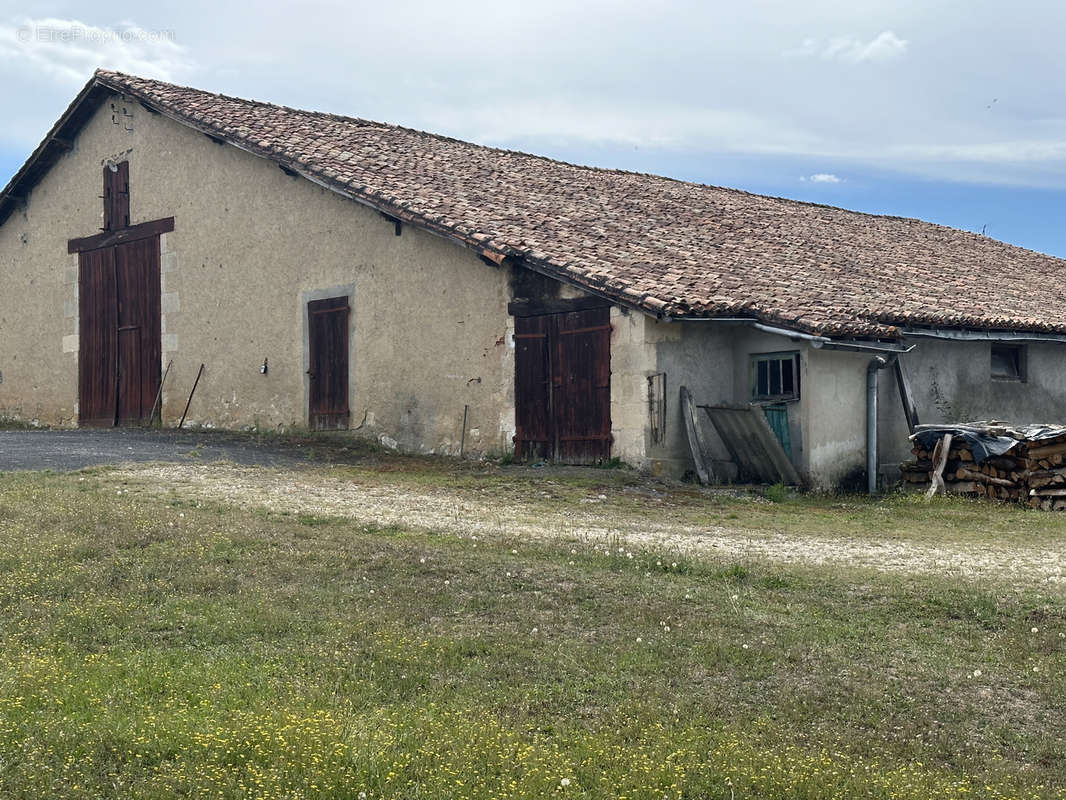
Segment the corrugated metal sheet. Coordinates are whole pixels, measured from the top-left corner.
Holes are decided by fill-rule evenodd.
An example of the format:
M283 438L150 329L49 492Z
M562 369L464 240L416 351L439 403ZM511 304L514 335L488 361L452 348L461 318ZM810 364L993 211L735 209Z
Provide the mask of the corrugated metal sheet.
M752 405L736 406L698 406L705 410L743 477L765 483L779 483L799 485L802 481L767 421L761 407Z

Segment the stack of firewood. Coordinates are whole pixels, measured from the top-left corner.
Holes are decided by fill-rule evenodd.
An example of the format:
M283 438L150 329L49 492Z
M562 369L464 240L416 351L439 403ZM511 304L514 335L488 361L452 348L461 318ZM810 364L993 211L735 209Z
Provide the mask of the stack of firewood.
M1014 501L1026 501L1031 507L1047 510L1066 510L1066 428L1056 429L1041 425L1039 438L1029 438L1027 428L1016 429L996 424L958 425L959 433L977 431L989 435L1016 439L1017 443L1003 454L989 456L977 464L973 448L962 435L940 438L932 449L922 447L915 436L914 460L901 464L901 475L905 488L929 490L936 478L939 461L945 462L939 474L947 493ZM949 445L946 456L941 452L945 441Z

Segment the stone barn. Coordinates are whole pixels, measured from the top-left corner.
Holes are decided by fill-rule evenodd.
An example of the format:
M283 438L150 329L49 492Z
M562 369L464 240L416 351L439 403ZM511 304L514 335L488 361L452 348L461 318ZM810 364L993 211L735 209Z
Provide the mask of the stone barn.
M813 487L887 474L908 452L907 434L915 423L995 417L1015 421L1063 421L1066 384L1066 262L980 236L910 219L876 216L647 175L583 167L375 122L250 101L98 70L0 195L0 415L56 426L176 424L189 404L187 424L224 428L345 429L404 451L588 463L616 458L645 470L678 475L695 468L689 438L703 442L711 479L743 478L768 459Z

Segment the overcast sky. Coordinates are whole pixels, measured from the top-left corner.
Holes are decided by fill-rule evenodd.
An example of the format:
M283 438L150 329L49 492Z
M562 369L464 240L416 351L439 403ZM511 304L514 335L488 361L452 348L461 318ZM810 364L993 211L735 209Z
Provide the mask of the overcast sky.
M1066 47L1066 3L1049 0L870 0L757 0L691 3L481 0L304 2L293 5L210 3L15 3L0 0L0 99L8 110L0 130L0 184L12 175L98 65L249 98L391 122L578 162L631 169L870 211L922 217L1066 257Z

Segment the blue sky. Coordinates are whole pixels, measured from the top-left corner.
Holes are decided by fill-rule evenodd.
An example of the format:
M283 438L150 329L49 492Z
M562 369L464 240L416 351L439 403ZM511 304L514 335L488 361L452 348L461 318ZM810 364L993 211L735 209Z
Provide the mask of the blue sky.
M310 0L295 5L101 2L10 3L0 0L0 101L10 110L0 128L0 178L11 176L98 65L245 97L382 120L582 163L636 170L872 212L920 217L1066 258L1066 83L1057 79L1066 72L1066 4L1032 0L1004 4L987 0L769 0L642 3L605 0L518 2L394 0L391 4Z

